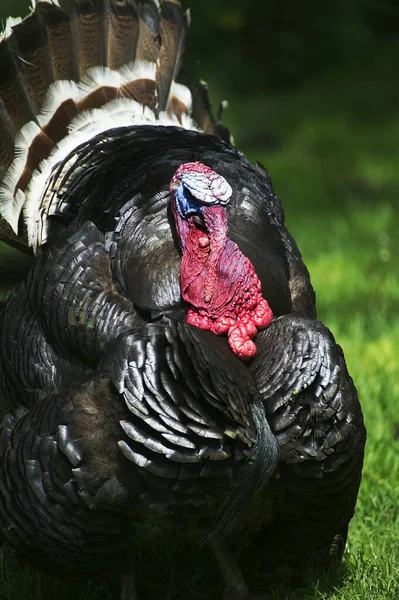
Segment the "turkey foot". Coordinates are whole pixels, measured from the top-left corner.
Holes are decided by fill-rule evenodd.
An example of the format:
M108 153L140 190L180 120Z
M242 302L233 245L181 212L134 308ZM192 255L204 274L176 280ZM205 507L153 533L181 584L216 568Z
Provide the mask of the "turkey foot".
M222 543L217 543L213 546L213 550L219 565L220 570L224 581L224 587L223 600L267 600L266 596L258 596L254 595L250 592L242 574L237 564L228 550Z

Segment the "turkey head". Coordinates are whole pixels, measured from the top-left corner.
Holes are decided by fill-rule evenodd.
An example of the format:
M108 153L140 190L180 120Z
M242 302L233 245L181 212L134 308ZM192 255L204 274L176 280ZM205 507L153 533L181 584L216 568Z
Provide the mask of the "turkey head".
M176 171L171 181L170 190L172 197L172 210L182 253L180 272L181 297L188 303L187 322L198 327L219 335L227 333L228 342L232 351L243 359L249 359L256 353L256 347L251 338L261 329L265 328L272 321L273 315L268 303L262 296L261 283L250 260L242 253L236 243L228 237L228 231L226 207L232 194L232 190L226 179L201 162L183 163Z

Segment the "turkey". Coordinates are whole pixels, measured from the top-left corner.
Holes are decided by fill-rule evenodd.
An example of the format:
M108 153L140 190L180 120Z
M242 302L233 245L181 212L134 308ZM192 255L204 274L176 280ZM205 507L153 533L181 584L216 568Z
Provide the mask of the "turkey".
M214 551L224 583L224 600L249 600L253 597L241 571L251 574L251 561L266 575L283 564L299 572L309 565L330 562L341 557L361 478L365 433L360 405L341 350L327 328L316 319L315 296L298 248L284 225L284 214L265 167L251 164L230 142L229 133L212 114L206 84L200 81L192 91L177 81L189 20L176 0L136 4L131 0L38 1L23 22L8 21L0 46L0 162L2 182L0 189L0 239L32 257L29 270L2 307L0 317L0 536L4 554L63 577L110 578L120 574L122 599L137 599L135 563L137 552L135 540L156 530L153 543L172 534L197 539L204 553Z

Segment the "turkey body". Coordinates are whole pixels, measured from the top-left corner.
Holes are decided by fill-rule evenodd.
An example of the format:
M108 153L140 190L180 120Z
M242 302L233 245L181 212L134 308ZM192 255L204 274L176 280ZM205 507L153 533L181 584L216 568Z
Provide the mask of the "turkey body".
M64 576L107 577L128 569L136 554L132 540L146 523L176 528L180 535L195 536L219 547L220 540L233 547L245 547L249 556L255 551L264 571L283 563L299 568L317 562L326 562L342 553L360 482L365 436L360 406L341 351L330 332L316 319L314 292L297 246L285 227L283 211L264 167L250 164L240 152L217 135L221 133L204 103L195 110L204 131L174 123L149 122L112 127L76 139L42 177L35 211L26 209L26 223L13 235L3 226L4 237L16 243L31 242L38 254L26 280L13 292L1 313L0 395L3 418L0 439L0 528L3 548L22 560ZM181 164L201 162L229 182L233 194L226 208L229 236L253 265L274 318L255 338L258 351L250 361L241 361L230 349L225 338L188 324L180 287L181 250L171 205L170 181ZM172 22L180 32L182 19L177 3L163 2L159 10L150 3L140 11L131 4L115 3L115 14L135 15L144 32L155 14L161 32ZM249 598L249 592L230 591L223 559L221 565L226 584L225 598ZM158 102L162 101L162 78L158 76ZM29 204L29 187L22 188Z

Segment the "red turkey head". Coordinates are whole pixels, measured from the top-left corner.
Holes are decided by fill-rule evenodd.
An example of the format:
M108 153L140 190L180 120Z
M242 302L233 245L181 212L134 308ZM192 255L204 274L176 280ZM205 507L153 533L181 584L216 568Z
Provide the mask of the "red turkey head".
M182 252L180 275L181 295L190 307L187 313L187 322L219 335L227 333L229 346L241 359L251 358L256 353L256 347L251 338L261 329L269 325L273 317L272 312L267 302L262 296L260 281L251 262L228 236L227 216L225 207L231 196L232 190L226 179L201 162L184 163L178 168L171 181L172 208Z

